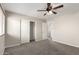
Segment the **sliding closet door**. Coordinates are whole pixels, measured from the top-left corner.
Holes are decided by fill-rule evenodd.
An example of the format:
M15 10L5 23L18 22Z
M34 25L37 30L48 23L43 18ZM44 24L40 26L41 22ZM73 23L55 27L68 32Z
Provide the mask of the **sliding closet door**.
M19 19L16 17L8 17L7 20L7 26L6 33L7 31L6 38L6 45L7 47L14 46L20 44L20 19Z
M30 21L26 19L21 19L21 43L26 43L30 41Z

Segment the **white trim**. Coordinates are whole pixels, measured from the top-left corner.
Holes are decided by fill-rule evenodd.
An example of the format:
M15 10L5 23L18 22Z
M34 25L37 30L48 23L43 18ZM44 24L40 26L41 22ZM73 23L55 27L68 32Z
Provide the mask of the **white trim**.
M17 46L21 44L19 42L18 44L10 45L5 46L5 48L7 48Z

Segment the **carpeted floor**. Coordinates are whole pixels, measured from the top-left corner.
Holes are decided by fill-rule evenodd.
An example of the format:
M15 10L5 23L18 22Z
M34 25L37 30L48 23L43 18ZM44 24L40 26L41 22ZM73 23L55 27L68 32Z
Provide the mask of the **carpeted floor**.
M8 48L5 49L4 55L79 55L79 48L74 47L63 44L58 43L51 40L41 40L43 41L29 43L23 44L19 46L12 47Z

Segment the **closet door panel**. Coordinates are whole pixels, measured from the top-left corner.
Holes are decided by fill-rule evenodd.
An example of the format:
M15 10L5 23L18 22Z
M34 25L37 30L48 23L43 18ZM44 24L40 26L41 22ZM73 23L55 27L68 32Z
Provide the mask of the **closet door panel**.
M30 38L29 40L30 34L30 21L25 19L21 19L21 43L25 43L29 42Z

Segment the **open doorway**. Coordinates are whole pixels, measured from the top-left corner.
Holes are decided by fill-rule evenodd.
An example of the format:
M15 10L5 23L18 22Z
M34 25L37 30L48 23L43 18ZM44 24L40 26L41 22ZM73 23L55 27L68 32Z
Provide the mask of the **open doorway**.
M35 40L35 22L32 22L31 20L30 25L30 42L34 42Z

